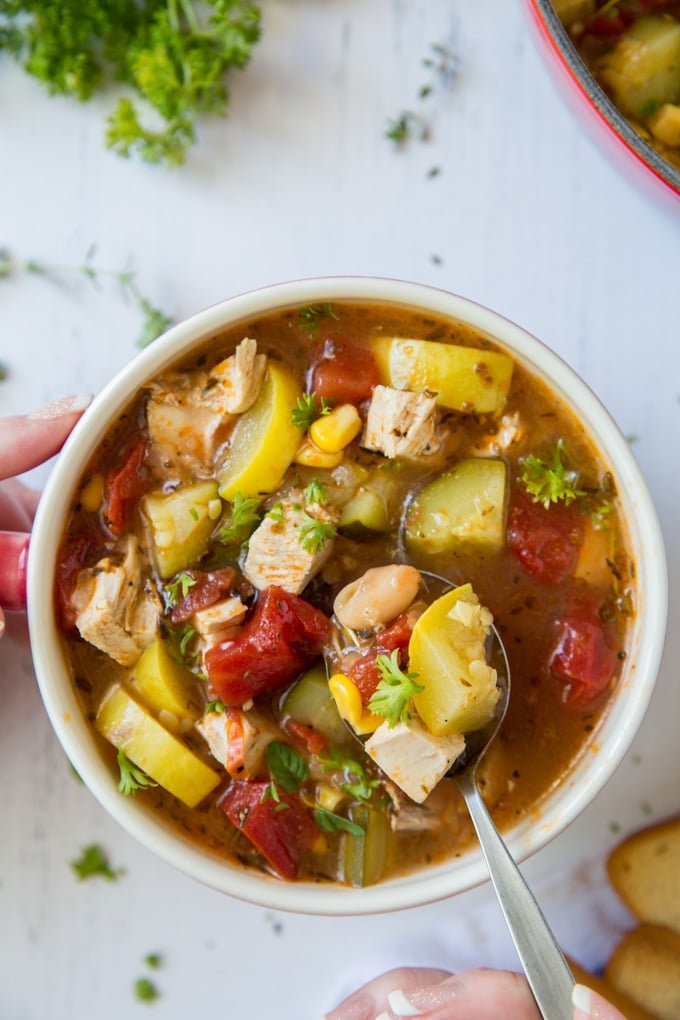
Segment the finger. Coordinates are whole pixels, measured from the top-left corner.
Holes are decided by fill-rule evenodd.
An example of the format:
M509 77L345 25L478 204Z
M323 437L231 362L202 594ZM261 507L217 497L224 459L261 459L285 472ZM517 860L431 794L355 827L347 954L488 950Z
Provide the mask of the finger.
M394 991L405 992L412 988L421 989L450 976L449 972L433 968L398 968L381 975L360 989L327 1014L324 1020L373 1020L389 1008L388 998Z
M575 1008L574 1015L574 1020L626 1020L621 1012L595 992L584 985L578 984L573 989L572 1002Z
M402 989L398 997L394 992L388 997L389 1017L421 1016L431 1020L498 1020L499 1016L506 1020L541 1020L541 1015L524 976L507 971L498 971L486 969L475 969L450 976L427 987Z
M91 396L74 396L58 400L28 415L4 418L0 423L0 479L5 479L25 472L45 461L58 452L81 415L91 401Z
M0 638L2 637L5 631L5 618L1 606L0 608Z
M21 531L30 530L38 499L40 494L29 489L14 479L9 479L0 483L0 530Z

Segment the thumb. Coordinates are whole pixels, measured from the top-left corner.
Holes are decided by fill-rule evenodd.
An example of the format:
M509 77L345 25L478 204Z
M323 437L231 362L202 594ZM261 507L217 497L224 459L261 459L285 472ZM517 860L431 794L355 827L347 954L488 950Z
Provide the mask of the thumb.
M0 420L0 479L6 479L25 472L47 460L58 452L81 415L91 401L91 395L62 398L28 415L9 417Z

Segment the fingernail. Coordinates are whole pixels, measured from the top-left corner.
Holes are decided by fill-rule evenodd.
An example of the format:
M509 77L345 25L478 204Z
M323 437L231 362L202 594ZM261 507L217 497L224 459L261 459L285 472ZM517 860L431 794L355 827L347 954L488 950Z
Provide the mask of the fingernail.
M28 417L34 420L52 420L63 416L67 414L72 414L84 411L88 407L92 400L92 394L82 394L59 399L31 413Z
M403 991L398 993L399 997L395 1004L401 1008L403 1012L397 1012L392 1001L392 994L388 997L392 1011L397 1016L418 1016L451 1003L456 996L454 984L457 979L453 978L418 989L410 989L406 995ZM405 1008L410 1008L411 1012L404 1012Z
M576 984L573 989L572 994L572 1004L575 1009L583 1012L586 1016L591 1017L592 1013L593 998L591 990L586 986L580 984Z
M412 1003L401 989L397 989L390 992L387 997L390 1009L395 1017L405 1017L422 1016L421 1010L416 1007Z

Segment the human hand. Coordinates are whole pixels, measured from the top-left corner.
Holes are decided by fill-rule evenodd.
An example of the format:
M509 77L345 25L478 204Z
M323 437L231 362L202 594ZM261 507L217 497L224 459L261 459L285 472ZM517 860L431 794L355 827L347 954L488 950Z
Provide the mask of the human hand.
M388 972L368 983L327 1014L324 1020L391 1020L403 1017L423 1017L429 1020L499 1020L542 1020L525 977L514 973L480 968L453 975L443 970L423 968L400 968ZM573 998L574 1012L573 1020L626 1020L620 1012L594 992L582 985L576 985Z
M40 493L25 486L14 477L39 465L58 452L92 398L88 396L73 396L56 401L28 415L9 417L0 420L0 531L19 532L30 532ZM8 574L17 567L11 559L12 555L10 550L4 563L0 547L0 590L10 588L13 580ZM6 625L4 613L0 605L0 637L4 633Z

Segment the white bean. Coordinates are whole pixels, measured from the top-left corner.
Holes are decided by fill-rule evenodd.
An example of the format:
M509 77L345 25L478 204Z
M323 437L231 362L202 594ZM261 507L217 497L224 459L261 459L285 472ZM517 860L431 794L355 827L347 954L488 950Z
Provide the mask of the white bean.
M371 629L390 622L406 610L416 597L421 583L420 573L416 568L406 565L394 564L368 569L361 577L344 587L338 594L334 602L334 613L342 625L354 630Z

